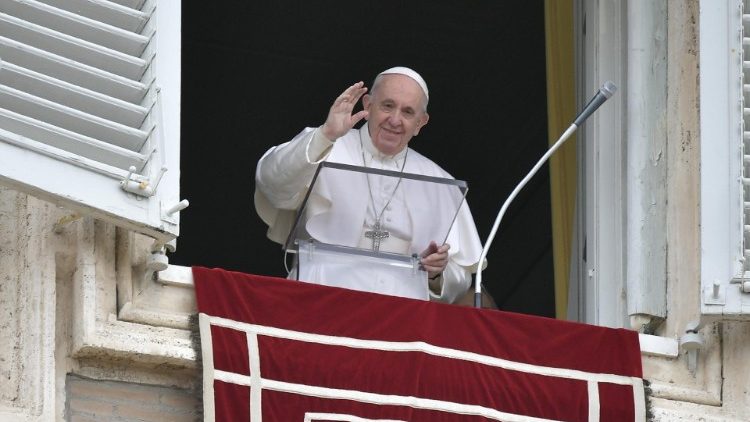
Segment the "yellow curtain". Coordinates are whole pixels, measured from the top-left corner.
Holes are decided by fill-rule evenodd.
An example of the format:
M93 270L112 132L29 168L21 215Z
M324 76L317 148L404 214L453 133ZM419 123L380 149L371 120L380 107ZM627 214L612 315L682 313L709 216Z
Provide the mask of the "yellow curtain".
M550 144L554 143L575 118L575 87L573 14L573 0L545 0L546 73L547 83L548 138ZM556 315L558 319L566 319L567 307L570 263L575 207L577 170L575 138L570 138L550 159L550 176L554 273Z

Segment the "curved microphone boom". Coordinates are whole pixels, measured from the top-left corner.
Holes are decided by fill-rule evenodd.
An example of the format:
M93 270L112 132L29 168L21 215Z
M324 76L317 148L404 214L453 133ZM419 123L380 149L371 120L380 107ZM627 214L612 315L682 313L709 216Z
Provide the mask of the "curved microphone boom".
M576 130L591 115L608 99L616 92L617 86L611 81L607 80L579 114L571 125L538 161L531 170L514 189L505 201L502 206L480 255L475 284L475 297L474 303L476 308L481 308L482 304L481 294L482 278L482 268L488 251L491 244L494 239L500 223L507 209L510 204L520 191L537 172L539 169L549 158Z

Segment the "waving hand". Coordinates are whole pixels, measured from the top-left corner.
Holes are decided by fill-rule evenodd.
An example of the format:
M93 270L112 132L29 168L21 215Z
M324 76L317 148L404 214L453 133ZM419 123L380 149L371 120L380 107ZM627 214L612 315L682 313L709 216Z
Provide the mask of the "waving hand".
M349 87L337 97L330 109L326 121L321 127L322 133L326 138L333 141L347 133L354 125L367 116L368 112L365 110L352 114L353 109L359 100L368 90L361 81L354 84Z

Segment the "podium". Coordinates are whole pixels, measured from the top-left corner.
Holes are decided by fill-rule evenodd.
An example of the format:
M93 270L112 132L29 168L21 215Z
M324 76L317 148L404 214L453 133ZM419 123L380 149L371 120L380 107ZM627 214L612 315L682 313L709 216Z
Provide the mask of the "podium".
M290 278L331 286L425 300L429 298L427 274L420 266L420 258L432 240L439 246L450 241L451 236L457 236L451 230L468 190L466 181L323 161L318 167L303 201L298 209L295 222L284 245L285 251L295 255L295 267Z

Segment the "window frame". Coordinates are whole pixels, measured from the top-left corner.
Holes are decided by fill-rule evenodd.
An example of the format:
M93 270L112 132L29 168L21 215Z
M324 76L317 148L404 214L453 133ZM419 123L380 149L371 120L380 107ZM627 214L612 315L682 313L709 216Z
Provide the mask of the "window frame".
M624 97L619 91L578 129L578 161L584 165L579 166L577 207L575 244L572 269L569 317L582 322L612 327L627 326L626 299L623 294L625 269L624 253L625 219L623 209L625 202L624 168L625 154L622 116L625 109ZM622 89L625 76L623 51L626 40L625 11L626 4L618 2L576 2L577 70L577 102L580 109L606 80L611 80Z

